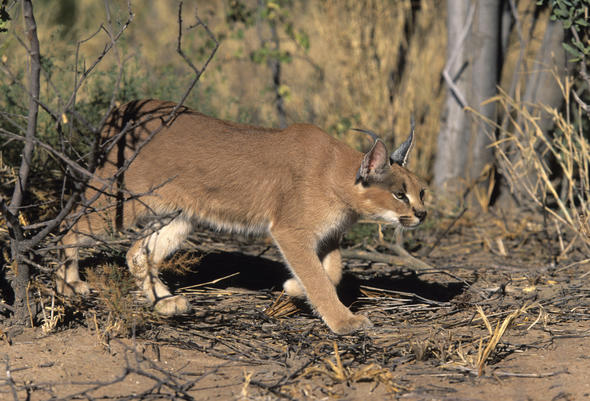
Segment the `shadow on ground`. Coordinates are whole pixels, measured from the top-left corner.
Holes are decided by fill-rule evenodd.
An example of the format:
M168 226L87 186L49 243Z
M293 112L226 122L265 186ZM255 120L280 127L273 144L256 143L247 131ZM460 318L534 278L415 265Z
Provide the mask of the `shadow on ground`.
M187 273L180 275L169 272L164 272L163 277L173 290L201 283L208 283L224 277L229 277L209 286L217 288L241 288L253 291L280 291L284 281L292 276L284 264L264 257L259 257L236 252L221 252L208 254L202 257L199 263L191 267ZM393 270L386 273L377 274L373 273L370 278L359 277L353 273L345 272L338 289L339 297L345 305L352 305L361 295L361 286L373 287L385 290L416 294L421 297L438 302L447 302L463 292L466 286L461 282L439 283L422 280L418 275L398 270Z

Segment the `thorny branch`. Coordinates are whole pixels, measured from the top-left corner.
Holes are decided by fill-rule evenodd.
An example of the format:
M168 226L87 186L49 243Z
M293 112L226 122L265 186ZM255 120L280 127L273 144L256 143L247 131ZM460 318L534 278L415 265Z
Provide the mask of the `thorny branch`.
M134 153L112 177L100 178L94 174L99 155L107 152L130 131L143 124L158 117L149 115L134 124L128 124L114 137L112 142L106 142L93 153L86 166L72 158L67 152L75 152L74 148L66 149L61 129L62 117L70 113L95 135L94 150L98 148L99 134L106 125L116 99L124 66L117 50L117 43L133 19L131 4L128 0L128 19L117 32L113 31L109 5L105 2L107 22L88 38L78 42L76 49L76 65L73 89L69 99L60 111L53 110L39 100L40 58L32 8L29 1L24 0L23 4L29 37L32 44L28 46L21 42L27 50L31 58L36 58L36 62L32 62L31 89L23 88L30 94L29 111L26 129L19 129L18 124L11 124L25 134L21 135L4 129L0 130L0 135L25 143L19 174L10 206L2 200L2 213L5 217L13 234L13 250L18 250L19 258L13 251L13 259L23 262L23 268L18 269L19 273L26 277L25 282L29 280L27 260L32 260L24 254L33 253L42 256L36 247L65 220L78 203L87 184L91 180L102 185L91 199L82 199L82 206L79 212L67 219L68 223L65 228L71 227L86 213L93 212L92 203L112 185L120 175L124 173L146 144L174 119L180 108L206 69L218 47L218 41L205 23L196 15L197 23L187 29L202 27L215 45L208 58L200 69L196 68L182 48L182 3L179 7L178 21L179 27L177 52L194 72L194 77L177 104L159 127L150 132L147 138L135 148ZM56 158L79 178L74 178L73 192L54 218L41 223L21 224L16 213L22 203L27 181L32 165L32 152L36 146ZM104 114L98 126L93 128L76 110L76 98L78 91L109 52L114 52L119 71L116 87L111 96L108 110ZM37 113L40 106L54 119L61 142L61 150L35 138ZM91 65L78 74L78 54L81 45L96 36L101 30L107 33L108 41L104 48ZM123 190L128 199L140 199L142 195ZM26 231L35 230L42 228L32 236L25 235ZM12 76L7 67L3 66L5 74ZM170 179L150 190L154 190L170 181ZM59 240L60 236L52 238L52 242Z
M201 373L187 372L174 373L147 358L138 351L137 347L131 347L120 341L116 341L123 347L125 366L113 379L105 381L68 382L66 381L57 383L49 382L24 383L20 384L16 383L12 376L13 369L11 369L8 355L4 356L6 379L0 379L0 394L6 392L2 387L7 386L14 401L28 399L32 385L36 392L49 394L52 401L67 401L82 398L93 399L97 392L107 390L116 384L133 379L137 380L137 375L147 379L151 383L145 390L133 394L134 399L144 399L151 396L156 396L160 399L175 400L179 398L186 400L195 400L188 392L204 378L215 373L216 368ZM60 387L70 385L84 388L64 396L58 396L55 389ZM18 394L24 392L28 395L24 398L20 399Z
M196 12L196 23L188 28L189 30L200 27L204 29L208 36L215 44L208 57L199 70L182 49L182 3L180 1L178 15L178 25L179 27L177 45L177 52L185 61L188 66L192 69L195 75L181 99L171 113L166 123L169 123L174 117L179 109L184 103L186 99L204 72L218 50L219 43L213 32L209 29L208 25L204 23Z

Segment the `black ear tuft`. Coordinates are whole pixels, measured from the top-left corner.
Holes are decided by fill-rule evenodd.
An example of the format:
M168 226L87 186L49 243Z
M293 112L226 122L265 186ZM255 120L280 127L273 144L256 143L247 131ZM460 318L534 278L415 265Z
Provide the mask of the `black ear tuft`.
M412 115L411 122L411 130L409 135L407 139L391 154L390 159L391 164L395 163L400 165L404 167L407 163L409 154L414 144L414 137L415 121Z

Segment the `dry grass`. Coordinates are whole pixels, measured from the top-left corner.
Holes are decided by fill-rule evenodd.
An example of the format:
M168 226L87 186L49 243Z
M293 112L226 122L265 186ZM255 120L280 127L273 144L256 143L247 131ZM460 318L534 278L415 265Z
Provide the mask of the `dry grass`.
M47 334L53 332L61 321L63 321L65 314L65 309L63 305L56 305L56 300L54 295L52 293L51 300L51 304L47 306L43 303L43 298L40 291L38 291L38 295L42 310L42 317L41 328L44 334Z
M478 376L480 376L484 373L484 369L487 361L491 354L496 348L502 337L506 332L510 324L523 312L528 309L528 304L512 312L502 321L499 320L496 325L495 329L492 330L492 326L484 312L482 306L476 305L477 312L481 317L484 322L489 333L489 338L484 349L483 347L482 349L483 339L480 339L476 365Z
M333 342L333 358L324 358L320 364L309 367L303 372L303 376L308 377L316 375L321 375L330 379L335 383L343 383L349 385L364 381L384 385L388 393L399 393L403 391L408 391L409 387L397 384L393 372L374 363L355 368L349 367L344 367L337 342Z
M97 305L92 313L90 326L95 329L100 343L106 346L111 338L122 336L128 336L134 328L139 327L148 320L152 314L146 311L145 307L136 294L136 286L133 279L127 270L111 264L103 264L94 269L87 270L87 280L89 284L97 294ZM100 319L96 312L99 311Z
M189 252L177 252L170 257L162 262L159 267L159 271L170 271L176 274L185 274L191 271L191 267L197 265L203 256L204 255L200 254Z
M562 82L558 80L556 73L555 78L559 84L565 101L564 112L542 105L530 105L511 97L505 91L487 101L497 103L508 117L509 125L505 128L489 120L484 121L500 131L500 138L493 144L501 169L509 185L511 193L515 195L525 207L535 211L542 211L555 227L558 233L561 252L560 257L564 257L577 243L586 248L586 252L590 251L590 144L582 129L583 112L570 101L572 80L569 76ZM551 137L547 137L537 124L541 113L552 117L556 133ZM567 239L561 231L568 231L571 235Z
M284 297L284 291L282 291L273 303L269 307L264 310L264 312L267 316L275 318L284 318L292 315L298 312L299 308L293 303L292 299L288 296Z
M366 2L329 0L322 2L295 2L288 10L288 18L296 30L304 30L310 37L310 47L307 52L286 36L283 27L279 27L282 49L292 54L292 62L282 64L283 86L288 92L286 107L289 122L311 122L342 138L354 146L367 146L364 137L346 132L351 127L364 127L382 134L389 144L398 143L408 134L411 113L416 116L417 148L413 155L412 167L419 175L430 178L444 92L440 84L440 75L445 61L442 49L446 47L445 8L434 0L421 2L421 8L413 12L411 0L404 0L393 3L381 0L373 0ZM188 100L190 105L223 118L273 126L279 125L275 108L271 74L265 63L257 64L250 60L249 54L260 47L259 29L255 26L229 25L226 19L227 1L203 2L188 0L184 2L185 18L189 23L196 8L218 37L222 38L220 49L199 85L196 96ZM135 6L134 18L119 51L130 62L129 78L165 81L182 89L190 77L175 52L177 9L172 3L156 2L150 7ZM57 82L67 83L73 79L71 72L76 41L89 36L97 29L97 20L105 17L104 3L89 0L77 1L77 17L67 30L55 22L60 8L40 3L37 7L40 41L46 44L46 56L55 55L52 77ZM80 47L80 59L90 60L101 52L107 37L102 33ZM14 69L22 63L25 51L9 40L7 65ZM187 52L196 59L204 40L197 34L188 33L184 39ZM141 96L158 96L155 82L139 82ZM126 17L125 3L112 2L113 22ZM99 74L105 74L116 61L110 54L99 67ZM82 87L78 97L85 100L91 93L92 84ZM247 7L256 7L256 1L246 1ZM54 96L48 94L48 102L53 102ZM172 75L163 72L168 67Z
M297 22L304 28L311 30L312 46L308 56L324 69L325 75L322 83L308 78L295 85L295 75L300 73L301 67L294 63L292 68L288 67L285 77L287 83L294 85L293 93L297 95L288 106L301 111L306 103L312 107L316 117L311 120L324 128L344 133L348 125L370 128L383 135L389 143L400 143L409 131L410 114L416 115L417 148L413 155L412 168L420 175L430 177L430 161L435 151L435 140L439 127L440 113L444 92L439 85L439 79L444 63L444 54L435 50L445 47L446 33L441 8L436 2L422 2L422 8L412 17L410 1L404 0L394 4L381 1L360 2L350 1L342 2L330 1L323 3L321 7L308 7L309 18L304 16ZM356 134L348 134L343 138L352 144L366 143ZM412 33L406 37L403 30L406 23ZM301 115L297 119L310 121L309 116Z

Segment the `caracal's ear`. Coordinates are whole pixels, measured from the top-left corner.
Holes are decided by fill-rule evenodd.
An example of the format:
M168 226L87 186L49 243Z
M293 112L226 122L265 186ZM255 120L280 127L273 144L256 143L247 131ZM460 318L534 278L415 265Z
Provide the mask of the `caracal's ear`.
M409 154L414 144L414 135L415 121L412 115L411 122L411 128L410 133L407 139L394 151L392 153L390 157L390 163L392 164L396 163L404 167L407 163Z
M373 182L382 182L387 173L390 166L387 154L387 150L385 144L379 139L377 139L370 151L365 154L360 167L357 173L356 182L370 183Z

